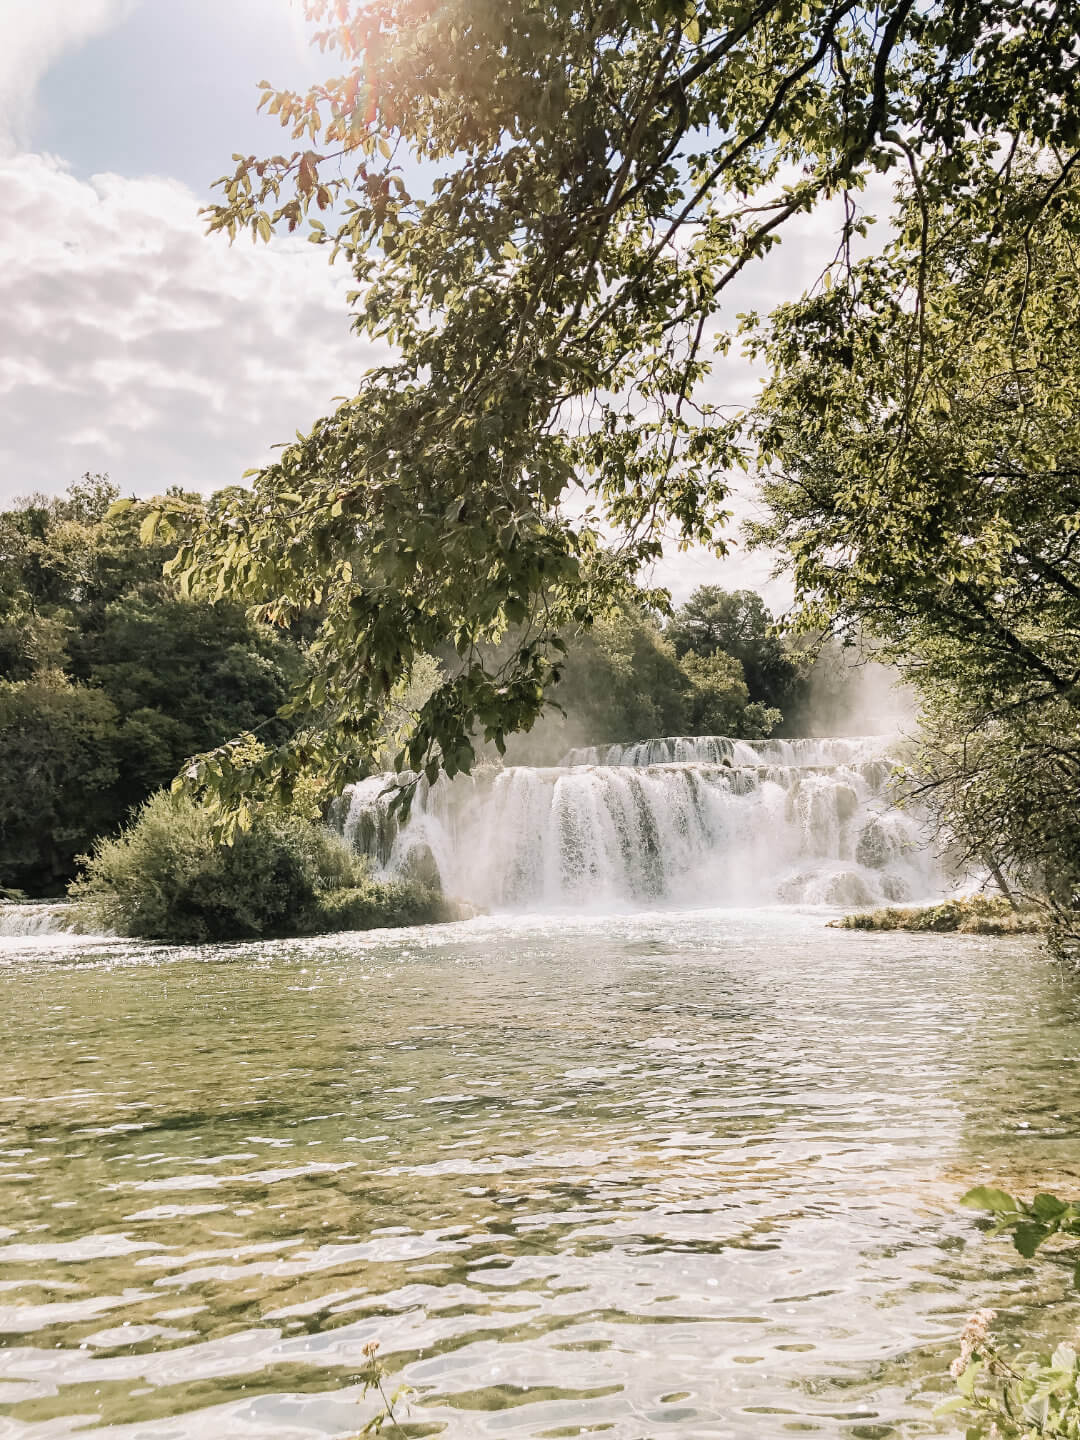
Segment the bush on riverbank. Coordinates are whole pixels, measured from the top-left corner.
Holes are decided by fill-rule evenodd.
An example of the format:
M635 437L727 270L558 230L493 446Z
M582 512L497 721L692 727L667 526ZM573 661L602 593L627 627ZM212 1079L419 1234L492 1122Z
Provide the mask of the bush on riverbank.
M216 839L210 814L189 801L161 792L145 802L134 823L117 838L100 840L85 863L85 874L70 887L83 923L135 938L175 942L228 941L435 922L458 917L453 906L428 887L410 881L384 882L373 878L367 862L326 829L299 817L263 812L227 846Z
M899 930L1001 935L1038 933L1044 928L1039 913L1034 907L1014 908L1004 896L975 895L967 898L954 898L937 905L925 907L889 907L869 912L850 914L828 923L834 928L880 931Z

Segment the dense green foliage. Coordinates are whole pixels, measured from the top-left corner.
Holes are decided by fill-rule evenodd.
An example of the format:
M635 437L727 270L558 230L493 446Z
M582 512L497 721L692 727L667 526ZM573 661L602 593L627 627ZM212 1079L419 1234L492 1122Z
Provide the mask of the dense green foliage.
M773 517L757 536L788 551L807 618L818 624L857 625L876 638L922 690L926 739L918 767L925 799L936 807L945 833L972 859L996 865L1027 891L1048 895L1063 946L1080 939L1080 360L1080 188L1070 174L1018 161L1010 189L989 233L981 210L966 201L932 206L917 192L910 197L904 222L921 240L921 261L913 271L903 248L866 260L832 288L781 311L770 350L775 372L759 417L758 443L771 474L764 493ZM1036 200L1042 205L1038 245L1030 233Z
M112 701L100 691L68 683L60 673L48 670L43 675L18 683L0 681L0 884L15 889L37 892L57 889L73 872L75 858L96 835L112 828L122 810L116 800L123 752L118 744L119 715Z
M687 722L680 733L726 735L735 738L755 739L766 738L782 719L780 710L750 699L750 688L744 677L743 665L737 657L718 649L708 655L688 654L680 661L680 667L689 684L687 699Z
M1009 190L1016 144L1050 145L1060 171L1080 140L1080 112L1070 11L1034 0L812 0L808 3L659 0L541 0L525 8L451 0L392 0L376 9L342 0L306 0L334 74L305 95L265 88L263 103L298 144L285 156L238 156L211 227L263 236L310 221L311 237L353 268L356 330L391 342L393 359L367 377L363 389L255 475L252 490L224 493L205 507L166 506L180 523L200 523L176 570L206 594L227 593L284 622L311 605L323 606L311 680L297 694L298 714L317 709L328 718L317 739L290 742L248 774L211 756L199 774L230 803L261 777L288 791L297 772L315 767L340 786L363 770L386 694L419 653L458 656L422 709L399 757L412 770L468 770L478 741L495 743L536 721L561 659L560 636L570 622L587 623L659 549L662 535L719 546L728 467L739 458L740 417L704 401L700 383L709 366L708 324L732 279L777 241L789 220L836 196L840 265L867 224L857 202L869 176L902 166L929 204L956 191L988 222ZM518 626L522 643L492 668L485 647ZM1037 203L1028 211L1033 249L1044 217ZM918 234L900 239L917 266Z
M237 604L184 600L161 573L169 548L139 538L143 518L137 509L106 518L117 492L101 477L87 477L60 499L33 498L0 515L0 883L39 893L56 893L72 877L75 857L100 834L113 831L153 790L171 781L188 756L256 728L270 741L284 739L289 727L275 716L302 667L300 648L286 637L251 622Z
M451 909L440 896L413 882L383 882L372 879L366 862L322 825L298 816L261 812L226 845L216 833L211 812L187 799L158 792L145 803L133 823L119 837L99 839L82 876L71 889L85 921L120 934L150 940L197 943L316 933L332 930L423 923L451 917Z
M751 698L741 658L715 648L700 654L688 649L680 656L670 636L688 608L695 605L698 591L664 628L661 617L628 599L568 642L560 678L550 694L560 713L547 715L529 736L508 740L507 759L554 764L571 746L621 742L661 735L722 734L737 738L764 738L781 722L781 712ZM769 648L776 642L765 627L758 638ZM752 665L758 652L750 641L743 648ZM709 586L712 594L723 597L726 593ZM773 617L761 608L770 625Z
M699 587L673 617L665 632L680 657L690 653L705 659L719 650L739 661L751 701L788 713L800 700L800 681L804 680L803 670L759 594L749 590L727 591L711 584Z

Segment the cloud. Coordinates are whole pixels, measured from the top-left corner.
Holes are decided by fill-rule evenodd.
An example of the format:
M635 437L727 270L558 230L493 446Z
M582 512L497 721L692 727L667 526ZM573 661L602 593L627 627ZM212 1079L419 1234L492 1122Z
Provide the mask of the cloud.
M4 36L0 52L0 155L12 153L28 138L38 83L52 64L65 52L78 47L97 34L122 21L135 7L139 0L0 0L0 35Z
M84 182L47 157L25 153L0 162L6 205L0 213L0 495L0 504L32 491L60 492L85 471L107 471L126 493L153 494L172 484L207 490L238 481L245 470L269 460L273 448L331 409L334 397L357 392L364 371L386 355L350 333L345 295L351 276L327 266L324 253L300 241L277 240L269 247L205 236L194 193L178 181L101 175ZM750 271L726 300L718 323L728 326L740 309L766 309L812 284L835 245L835 219L823 209L792 226L776 253ZM738 544L738 523L753 508L752 486L744 480L732 500L731 557L720 561L707 552L669 550L651 577L681 600L701 582L760 589L780 609L790 600L790 585L768 580L773 557L747 554ZM715 400L740 406L751 401L761 377L749 362L733 357L719 361L708 389Z
M22 154L0 162L6 204L0 218L0 388L0 501L36 490L59 492L86 470L107 471L125 491L149 494L175 483L203 490L238 481L243 471L269 458L273 444L287 440L330 407L335 396L356 392L363 372L381 356L349 332L345 297L347 276L327 266L324 254L300 241L255 247L205 236L193 193L177 181L98 176L84 183L44 156Z

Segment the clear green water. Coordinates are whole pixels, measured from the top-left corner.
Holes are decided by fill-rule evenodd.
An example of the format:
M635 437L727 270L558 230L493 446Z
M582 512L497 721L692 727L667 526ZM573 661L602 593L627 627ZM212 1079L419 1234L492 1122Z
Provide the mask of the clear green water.
M1080 1192L1080 990L1026 942L827 931L821 915L771 911L483 921L423 931L184 952L48 936L0 942L0 1440L50 1440L95 1430L128 1440L285 1440L357 1434L375 1408L354 1383L369 1340L415 1390L406 1433L469 1437L879 1437L952 1433L931 1417L962 1320L976 1304L999 1303L1013 1338L1074 1329L1080 1314L1054 1269L1032 1270L954 1205L968 1184L986 1180Z

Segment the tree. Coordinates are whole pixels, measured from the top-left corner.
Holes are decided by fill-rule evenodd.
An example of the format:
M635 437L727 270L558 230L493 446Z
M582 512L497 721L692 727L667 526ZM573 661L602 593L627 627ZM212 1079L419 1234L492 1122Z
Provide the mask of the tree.
M33 497L0 514L0 882L52 892L72 876L75 859L100 832L116 830L130 809L172 778L191 754L256 729L270 742L282 742L291 727L277 714L304 665L299 647L291 637L251 622L238 604L187 600L161 574L172 548L158 540L141 506L108 515L118 493L104 476L87 476L60 498Z
M965 852L1048 892L1063 930L1076 932L1080 905L1080 430L1080 190L1071 172L1049 176L1041 161L1017 157L1012 198L989 229L980 210L965 199L933 206L917 189L910 195L903 222L920 241L913 257L900 247L856 266L848 281L780 312L769 344L775 372L756 423L771 519L756 531L756 539L785 547L808 622L865 628L922 691L928 736L921 763L925 793ZM1031 196L1045 200L1038 244L1032 240ZM804 345L808 330L818 337L812 351Z
M558 683L551 694L559 708L545 716L533 734L507 740L507 759L512 763L555 764L572 747L625 742L648 737L684 733L689 722L686 702L687 680L654 612L626 599L579 634L565 636L566 652Z
M114 703L120 717L116 742L126 758L118 799L124 810L143 801L155 789L170 782L187 759L199 751L256 730L267 742L282 741L290 728L277 714L287 697L290 682L303 668L299 652L286 638L251 623L239 607L224 602L213 606L180 599L159 584L152 591L129 593L105 606L92 629L77 630L69 642L70 674L100 688Z
M746 739L762 738L772 733L781 719L779 711L751 700L740 660L719 650L703 657L690 652L679 658L668 631L662 630L658 613L626 599L579 636L567 637L567 652L553 697L560 710L544 717L531 735L508 738L507 759L512 763L555 764L572 748L676 735L717 734Z
M771 614L760 595L750 590L727 591L718 586L706 585L697 588L673 616L665 632L680 657L690 653L706 658L719 650L740 661L750 700L784 711L795 702L800 668L792 658Z
M689 733L719 735L747 739L767 738L781 721L781 712L758 701L750 701L750 693L741 662L736 656L717 650L706 656L691 652L683 657L681 667L690 685L688 700Z
M113 793L118 777L121 757L117 745L117 710L101 691L69 684L58 672L50 672L17 684L0 681L0 885L34 893L58 893L74 871L76 858L95 835L115 824L117 815Z
M230 236L302 227L354 270L354 326L393 345L393 359L370 374L363 388L240 489L197 507L166 507L202 528L178 556L176 572L206 594L229 594L283 625L312 604L323 608L311 679L296 694L297 714L325 713L327 729L300 733L252 774L239 774L227 754L205 758L197 777L228 799L261 779L288 791L297 772L317 767L338 787L364 770L387 694L420 653L461 657L423 706L397 762L434 775L469 770L478 740L495 743L536 721L560 664L560 631L587 622L659 551L662 535L721 547L726 468L738 459L738 418L702 402L698 385L708 368L706 329L730 281L777 241L786 223L829 196L841 199L840 255L867 225L854 200L872 173L904 165L928 200L962 192L989 222L1008 191L1017 143L1051 144L1061 172L1080 142L1080 110L1071 9L1034 0L807 0L604 1L539 0L525 7L461 0L391 0L375 9L343 0L306 0L338 74L301 95L264 86L262 102L301 147L279 157L240 156L209 219ZM486 645L518 626L523 642L495 671L485 664ZM1028 210L1036 243L1053 174Z

